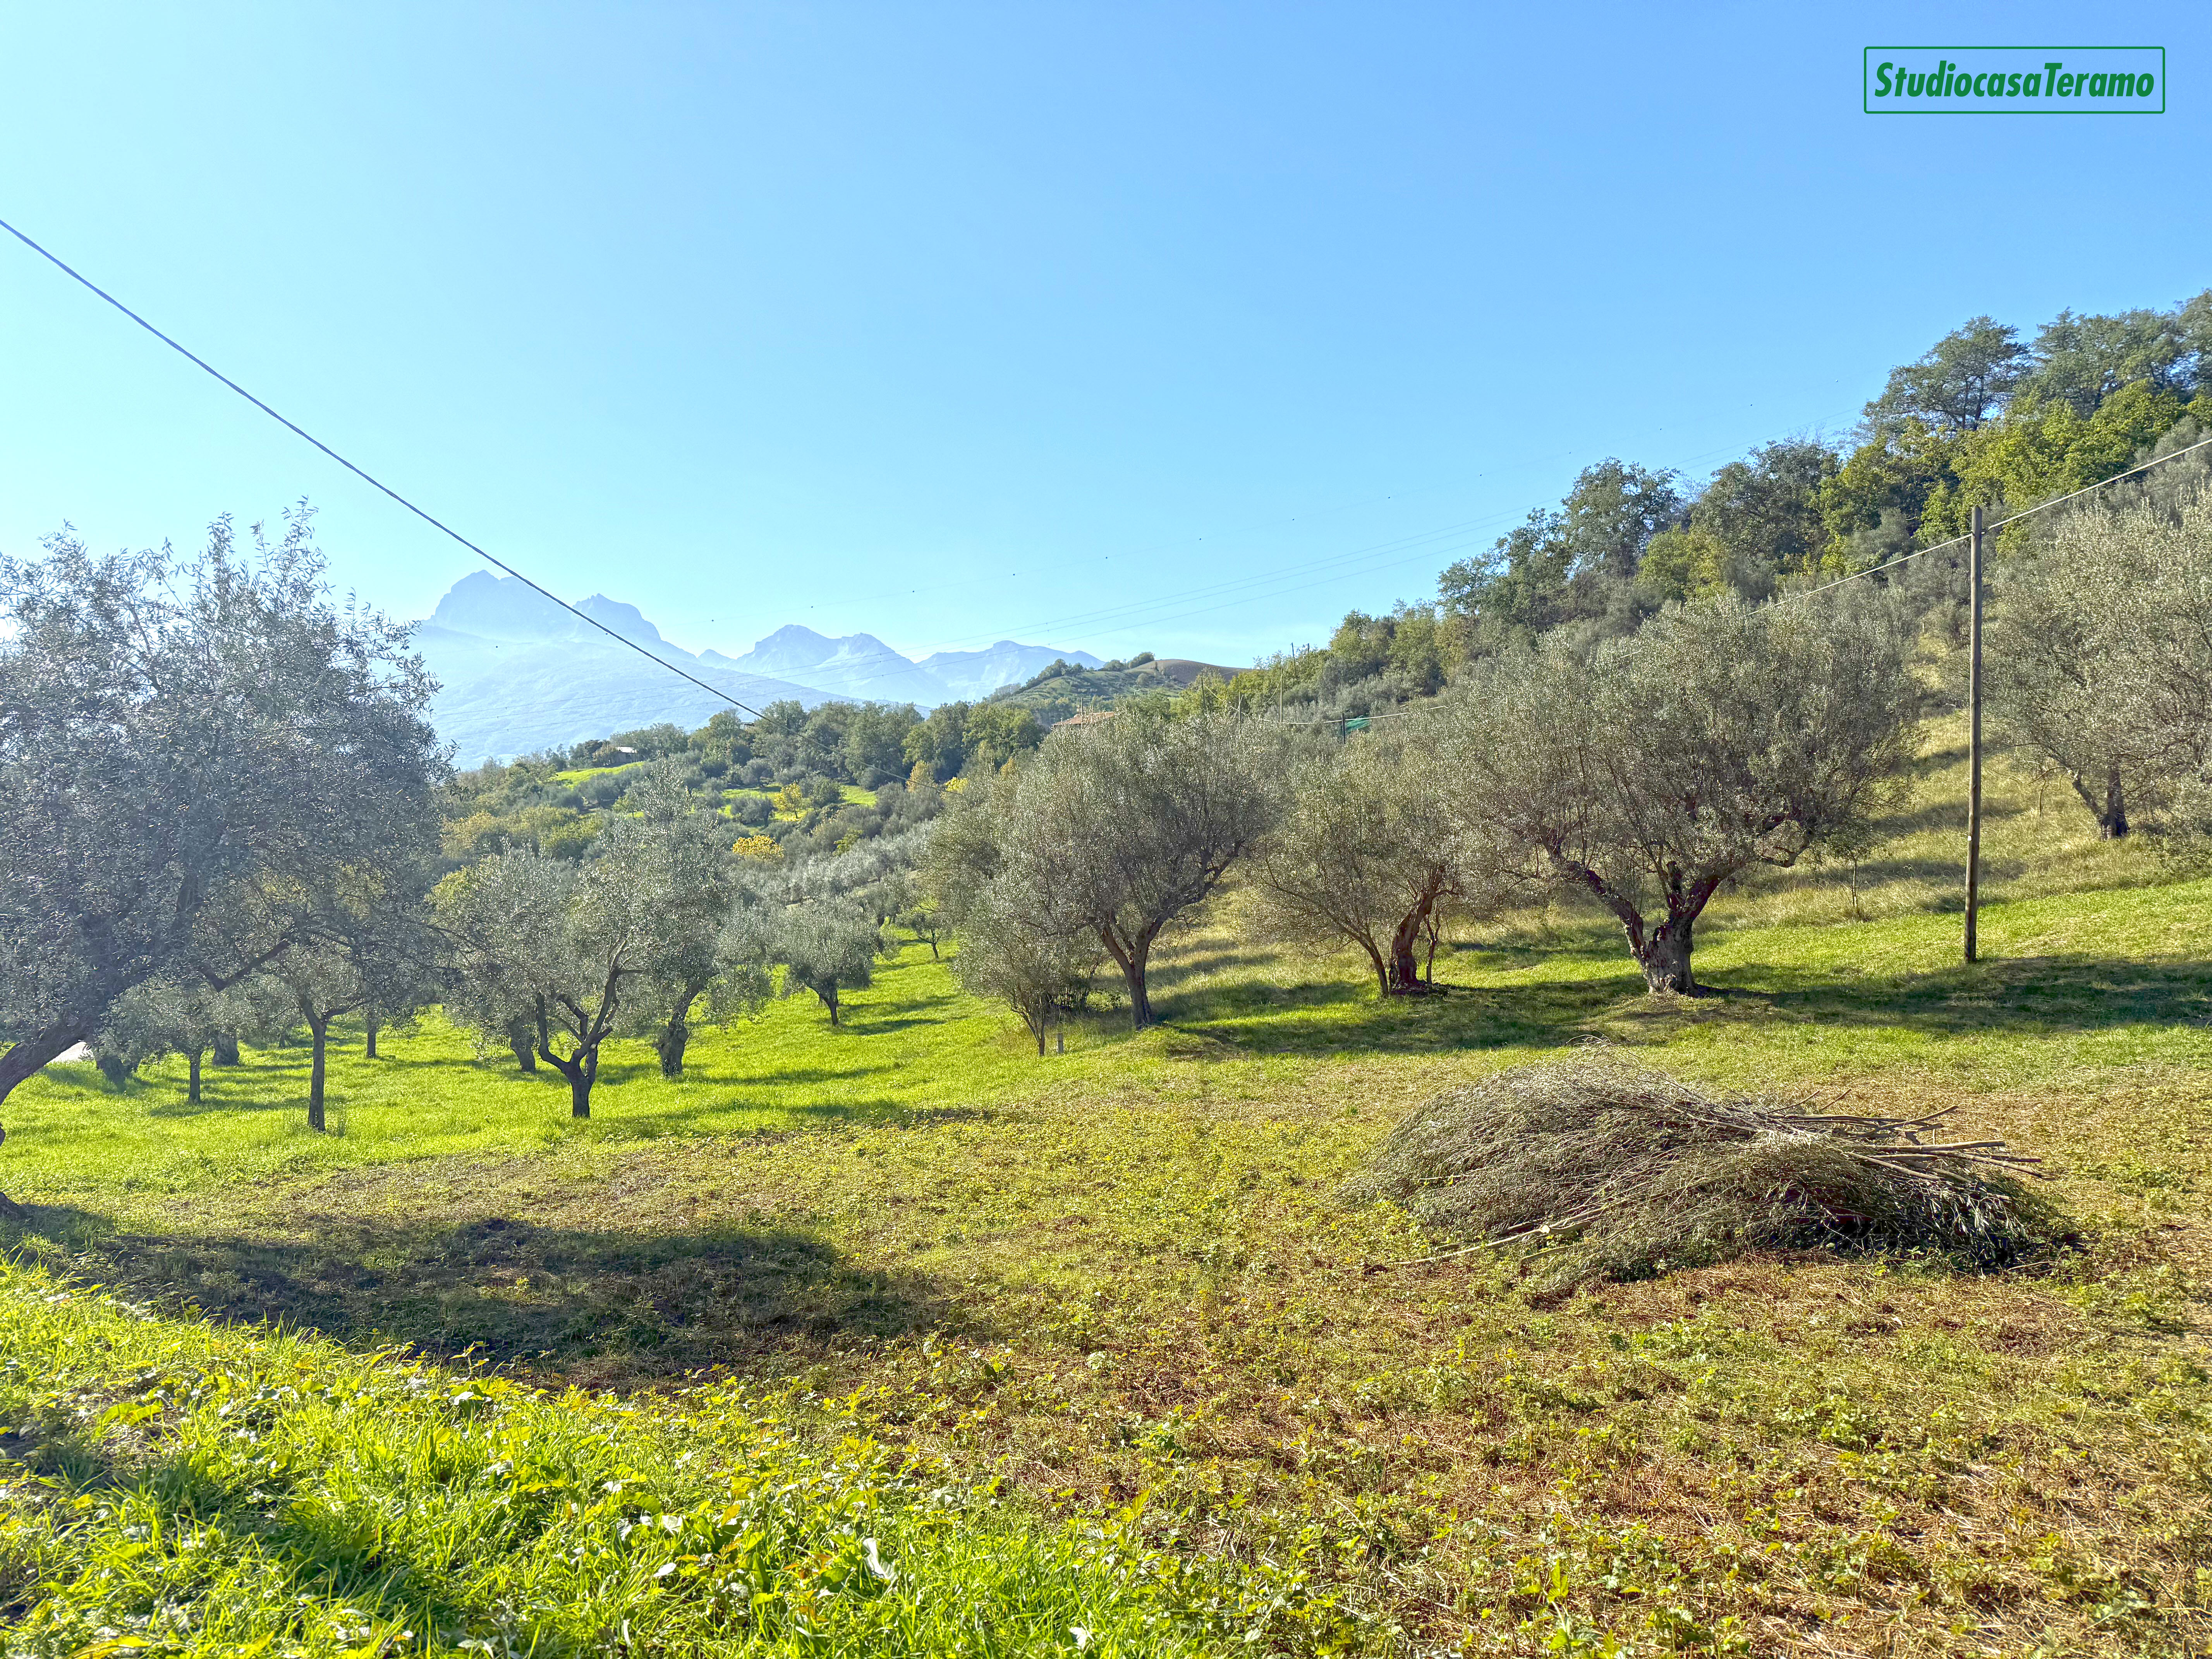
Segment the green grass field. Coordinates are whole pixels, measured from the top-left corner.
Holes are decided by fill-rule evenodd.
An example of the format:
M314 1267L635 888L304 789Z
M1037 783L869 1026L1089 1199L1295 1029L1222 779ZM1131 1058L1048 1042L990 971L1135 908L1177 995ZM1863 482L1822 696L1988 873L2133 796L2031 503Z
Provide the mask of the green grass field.
M189 1107L173 1064L110 1093L90 1066L54 1067L11 1099L0 1182L39 1216L15 1247L7 1329L0 1583L12 1651L453 1651L470 1639L531 1651L2197 1654L2212 1640L2212 1411L2205 1310L2212 883L2089 837L2079 808L2002 768L1995 774L1984 963L1958 961L1956 757L1942 732L1887 841L1863 866L1765 875L1718 905L1697 952L1710 998L1649 1000L1612 930L1565 910L1470 927L1437 967L1450 995L1384 1007L1358 962L1301 959L1244 941L1233 896L1171 944L1154 993L1167 1028L1131 1036L1108 1009L1078 1021L1051 1057L913 945L830 1026L810 998L695 1042L686 1079L664 1082L642 1043L613 1049L588 1123L573 1123L557 1078L524 1078L435 1019L335 1060L330 1136L304 1127L305 1049L251 1053ZM1433 1264L1404 1217L1335 1195L1403 1110L1449 1081L1596 1042L1698 1079L1889 1109L1954 1107L1957 1126L2043 1155L2081 1245L2003 1276L1807 1252L1549 1297L1482 1255ZM228 1442L222 1405L252 1400L252 1444ZM224 1626L206 1608L225 1598L278 1610ZM714 1530L714 1517L771 1489L789 1497ZM869 1537L898 1577L855 1565Z

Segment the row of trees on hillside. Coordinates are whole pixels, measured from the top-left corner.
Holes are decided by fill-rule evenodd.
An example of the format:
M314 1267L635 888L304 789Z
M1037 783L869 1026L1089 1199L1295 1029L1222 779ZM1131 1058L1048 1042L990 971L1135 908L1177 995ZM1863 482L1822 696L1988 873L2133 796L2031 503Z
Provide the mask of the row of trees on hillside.
M511 1051L526 1071L543 1061L568 1080L574 1116L587 1116L605 1042L617 1035L649 1037L666 1077L680 1077L695 1020L720 1024L761 1008L781 967L784 993L812 992L836 1024L842 992L870 983L873 960L884 945L882 927L905 900L902 849L888 844L788 872L754 866L733 854L726 820L700 806L667 763L659 763L628 792L631 811L616 819L587 861L560 860L526 848L491 855L446 878L434 894L434 918L454 963L445 1002L448 1014Z
M1447 915L1563 886L1612 914L1651 990L1694 994L1694 925L1721 885L1754 862L1789 866L1814 848L1864 836L1910 748L1922 701L1911 669L1912 617L1892 596L1868 591L1812 609L1718 599L1679 609L1588 657L1554 640L1507 656L1395 724L1340 744L1220 711L1180 712L1170 703L1126 708L1113 721L1055 732L1033 759L965 797L938 827L927 874L963 938L956 968L969 984L1014 1006L1042 1048L1048 1024L1083 1000L1103 963L1118 969L1135 1025L1152 1020L1146 974L1154 942L1242 865L1262 927L1279 937L1349 944L1366 953L1383 995L1420 994Z
M1759 604L1728 595L1670 605L1635 633L1596 640L1559 629L1462 668L1446 691L1345 740L1246 716L1199 692L1127 708L1110 723L1056 732L1032 760L966 797L939 825L927 878L963 938L957 969L971 988L1016 1007L1042 1047L1050 1022L1086 1000L1103 963L1119 968L1137 1025L1152 1018L1145 974L1152 943L1240 866L1254 924L1274 939L1352 946L1366 956L1382 995L1421 994L1447 920L1561 890L1611 915L1652 991L1693 994L1696 924L1717 891L1754 863L1788 867L1814 851L1861 853L1895 789L1942 673L1917 655L1929 615L1927 590L1867 582L1815 597ZM2212 843L2212 467L2188 459L2030 525L1998 569L1987 653L1997 730L2069 780L2108 836L2147 811L2183 848Z
M1537 509L1487 550L1443 569L1433 599L1381 615L1350 612L1328 644L1282 653L1227 682L1226 706L1292 720L1385 714L1436 690L1465 663L1492 658L1556 629L1578 635L1583 647L1632 632L1669 605L1725 594L1760 602L1807 580L1863 571L1960 534L1978 503L1996 518L2103 481L2212 433L2212 289L2173 307L2091 317L2064 312L2028 339L1986 316L1968 320L1913 362L1895 368L1847 443L1796 435L1763 444L1701 483L1613 458L1586 468L1558 505ZM1945 556L1904 565L1881 579L1959 614L1965 596L1961 559ZM1955 635L1963 615L1942 617Z
M810 710L795 699L769 702L750 723L726 710L693 732L667 722L580 744L568 751L540 757L552 769L604 769L661 758L691 759L703 777L757 787L825 778L869 790L890 781L945 782L976 766L994 768L1037 744L1043 731L1031 710L991 702L945 703L922 716L911 704L826 701Z
M61 1052L100 1037L126 997L171 1008L182 1025L198 1018L193 1002L281 973L307 1007L331 1006L323 964L343 961L415 880L437 844L434 791L445 766L425 714L431 687L401 629L373 613L331 603L302 509L272 545L255 526L250 557L221 520L202 559L185 564L168 550L98 557L65 532L39 562L0 561L0 599L9 625L0 651L0 1099ZM364 1006L382 993L374 983L343 991ZM174 997L145 989L166 981Z
M361 1021L373 1057L379 1030L441 1000L527 1067L545 1063L567 1077L576 1111L586 1111L602 1043L617 1031L651 1034L670 1074L679 1073L691 1019L757 1007L771 982L817 994L835 1020L841 991L867 981L884 922L919 902L909 878L925 818L887 814L865 844L810 859L739 859L731 818L690 787L689 763L670 758L635 769L575 850L501 844L456 860L441 843L441 800L451 771L426 715L433 688L399 625L331 597L304 507L272 541L256 526L244 545L225 520L196 561L161 551L97 557L70 534L51 538L42 560L0 563L0 1099L58 1054L87 1042L116 1071L159 1052L184 1054L195 1097L204 1057L234 1062L239 1038L304 1030L310 1048L309 1122L323 1127L326 1048L335 1022Z

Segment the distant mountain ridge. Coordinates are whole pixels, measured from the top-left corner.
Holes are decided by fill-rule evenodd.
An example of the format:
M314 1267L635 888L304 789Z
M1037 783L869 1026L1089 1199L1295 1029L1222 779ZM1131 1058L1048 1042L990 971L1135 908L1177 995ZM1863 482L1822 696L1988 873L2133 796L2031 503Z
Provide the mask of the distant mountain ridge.
M726 704L709 691L660 670L517 579L477 571L458 581L414 631L413 642L441 683L432 716L462 765L554 747L665 720L694 728ZM949 701L977 701L1003 685L1021 682L1058 659L1096 668L1102 660L1088 653L1002 641L982 651L937 653L917 664L867 633L833 638L794 623L775 630L738 657L709 648L695 655L667 641L635 605L597 593L577 602L577 609L624 639L755 708L790 698L810 708L830 700L911 702L925 709Z

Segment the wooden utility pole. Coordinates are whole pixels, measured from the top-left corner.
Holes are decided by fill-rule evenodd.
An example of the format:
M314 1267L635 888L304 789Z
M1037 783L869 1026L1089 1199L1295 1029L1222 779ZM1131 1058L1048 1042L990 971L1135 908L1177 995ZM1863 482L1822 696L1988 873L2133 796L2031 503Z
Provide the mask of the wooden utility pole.
M1972 508L1969 544L1970 611L1969 619L1970 647L1969 676L1970 732L1967 862L1963 959L1970 964L1977 960L1979 856L1982 811L1983 739L1983 677L1982 673L1984 509L1979 505Z

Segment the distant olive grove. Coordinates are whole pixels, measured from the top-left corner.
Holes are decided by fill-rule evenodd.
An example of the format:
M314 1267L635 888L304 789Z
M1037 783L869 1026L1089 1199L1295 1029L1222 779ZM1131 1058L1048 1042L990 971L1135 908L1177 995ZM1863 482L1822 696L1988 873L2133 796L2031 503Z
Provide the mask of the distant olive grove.
M2170 312L2058 319L2028 346L1980 319L1892 375L1848 453L1795 439L1726 466L1703 487L1609 461L1480 559L1446 570L1437 603L1347 617L1328 644L1175 690L1148 661L1051 670L972 705L776 704L454 772L427 720L431 685L401 626L331 596L303 508L271 536L218 522L201 554L94 555L66 532L0 578L0 1097L79 1042L117 1079L157 1054L183 1055L190 1091L246 1042L299 1042L309 1050L307 1121L323 1127L328 1044L357 1030L366 1047L433 1006L473 1033L483 1060L559 1074L574 1115L589 1115L607 1042L641 1039L678 1079L694 1033L801 995L833 1026L903 936L1018 1016L1041 1054L1072 1012L1109 1000L1139 1029L1157 1019L1151 964L1160 941L1232 887L1253 936L1299 953L1351 951L1386 998L1425 996L1450 929L1510 906L1562 896L1610 920L1652 993L1696 994L1696 928L1713 897L1748 870L1868 844L1928 714L1956 706L1963 582L1946 537L1967 506L2031 507L2198 441L2209 296ZM2212 819L2212 501L2200 461L2191 458L2002 532L1993 548L1988 663L1995 730L2075 790L2108 836L2155 830L2174 848L2202 844ZM1093 706L1112 718L1048 726L1047 717Z

